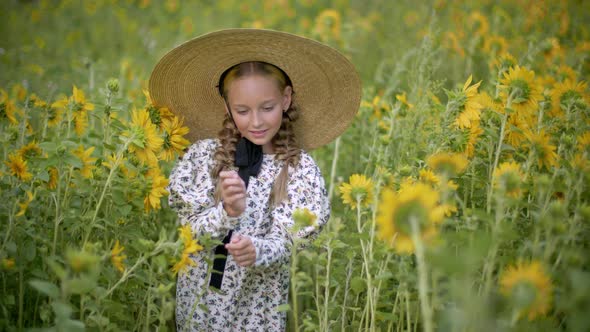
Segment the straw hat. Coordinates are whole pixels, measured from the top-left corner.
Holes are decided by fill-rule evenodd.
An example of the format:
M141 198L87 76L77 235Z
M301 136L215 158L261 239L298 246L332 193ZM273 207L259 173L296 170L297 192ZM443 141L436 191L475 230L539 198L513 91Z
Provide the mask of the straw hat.
M272 64L282 69L289 77L293 85L294 94L293 101L300 109L300 116L294 124L295 134L300 146L305 149L313 149L328 143L344 132L353 119L360 105L361 93L360 79L352 63L335 49L310 39L283 32L255 29L229 29L209 33L190 40L173 49L163 56L154 68L149 81L149 89L152 100L158 106L166 106L177 115L185 119L185 124L191 129L187 139L194 141L200 139L217 137L217 133L221 129L224 116L224 102L217 87L222 73L234 65L249 61L260 61Z

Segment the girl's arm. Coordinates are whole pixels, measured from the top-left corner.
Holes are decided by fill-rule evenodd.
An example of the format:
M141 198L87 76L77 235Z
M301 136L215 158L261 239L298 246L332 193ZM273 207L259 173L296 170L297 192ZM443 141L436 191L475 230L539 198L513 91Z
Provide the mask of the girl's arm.
M304 153L297 168L296 172L292 175L288 185L288 199L277 206L272 213L272 224L270 232L264 237L250 237L256 249L256 259L255 266L269 267L278 264L284 264L289 262L293 243L293 236L308 242L315 238L330 217L330 205L323 178L318 167L310 156ZM317 216L316 225L304 227L295 234L291 232L294 223L292 215L295 210L306 208Z
M197 237L207 233L214 237L224 237L229 230L237 226L240 217L232 217L228 216L221 202L216 204L214 198L214 188L210 175L210 168L214 147L213 140L202 140L193 144L181 159L177 163L171 172L167 189L169 193L169 206L178 213L180 225L190 225Z

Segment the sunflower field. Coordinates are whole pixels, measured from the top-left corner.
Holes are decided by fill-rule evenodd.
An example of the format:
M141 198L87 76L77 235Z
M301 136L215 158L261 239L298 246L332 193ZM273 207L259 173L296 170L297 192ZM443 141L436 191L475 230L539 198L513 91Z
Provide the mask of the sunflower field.
M290 302L276 309L288 312L289 331L590 331L590 137L590 1L417 1L275 0L254 1L56 0L27 1L7 0L0 3L0 195L0 330L95 331L175 331L174 317L176 276L193 262L190 254L213 247L217 242L209 238L195 238L189 228L178 227L177 216L168 206L166 186L171 168L190 142L184 138L189 129L168 109L153 104L146 86L151 70L163 53L184 41L209 31L233 27L269 28L307 36L337 48L352 60L363 80L363 100L357 117L345 134L327 146L310 152L323 172L332 202L332 218L310 248L292 253ZM300 210L295 216L297 226L313 223L316 216Z

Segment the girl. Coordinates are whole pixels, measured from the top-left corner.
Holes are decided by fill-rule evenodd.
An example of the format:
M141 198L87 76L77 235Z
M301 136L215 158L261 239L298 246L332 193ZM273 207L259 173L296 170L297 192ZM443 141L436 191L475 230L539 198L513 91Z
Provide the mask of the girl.
M154 102L184 117L195 141L170 173L169 205L177 211L181 225L189 224L197 237L206 234L223 241L214 251L201 251L191 257L196 264L178 275L176 316L178 329L228 331L281 331L285 329L286 314L277 310L278 306L288 303L289 279L289 265L294 237L307 240L313 239L329 219L330 206L323 178L318 167L310 155L300 148L310 149L326 144L341 133L350 123L360 103L360 83L354 67L337 51L314 41L282 32L248 29L231 29L208 34L192 40L174 49L161 59L150 78L150 91ZM306 208L317 217L316 223L293 233L293 211ZM213 260L213 274L209 273L207 261Z

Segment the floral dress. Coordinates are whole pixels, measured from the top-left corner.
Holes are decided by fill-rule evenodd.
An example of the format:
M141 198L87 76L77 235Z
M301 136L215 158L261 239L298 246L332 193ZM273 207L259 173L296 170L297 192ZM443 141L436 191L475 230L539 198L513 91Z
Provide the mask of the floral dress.
M216 139L206 139L194 143L172 170L168 187L169 194L169 205L178 213L180 225L189 224L197 237L208 234L220 240L232 229L237 233L250 237L256 249L256 260L253 266L241 267L228 255L220 291L209 287L208 265L206 259L213 260L214 250L204 250L190 256L196 264L179 273L176 294L177 305L176 310L177 330L186 331L284 331L286 323L286 312L277 310L278 306L288 303L289 283L289 265L293 240L290 230L294 223L291 213L299 208L307 208L317 216L316 225L304 228L293 235L302 239L313 239L330 217L330 206L323 178L318 167L310 155L302 151L298 167L289 169L288 199L272 209L268 204L271 187L283 164L272 154L264 154L259 175L250 178L247 190L246 209L239 217L229 217L220 203L216 204L214 198L214 184L209 174L214 165L213 153L220 142Z

